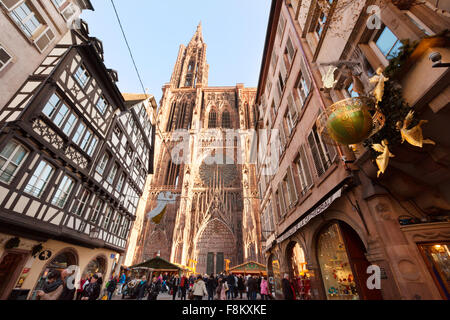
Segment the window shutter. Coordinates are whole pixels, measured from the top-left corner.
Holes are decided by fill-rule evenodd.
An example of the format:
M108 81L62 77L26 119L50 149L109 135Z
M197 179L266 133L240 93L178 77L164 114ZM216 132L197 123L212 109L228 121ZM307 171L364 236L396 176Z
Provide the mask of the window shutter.
M280 71L282 76L283 82L283 86L287 85L286 84L287 78L287 71L286 67L285 62L282 58L281 60L280 67Z
M300 151L300 160L302 164L302 170L306 181L306 189L308 190L313 184L313 180L311 174L309 163L306 156L305 147L303 146L301 146Z
M292 121L293 121L295 125L296 120L297 122L298 115L298 111L294 102L294 97L293 99L292 92L288 97L288 106Z
M289 187L290 191L291 203L292 204L296 203L298 199L297 191L295 186L293 172L292 173L292 168L290 165L288 172L288 179Z
M5 66L12 60L12 56L1 46L0 47L0 70Z
M318 147L315 140L313 131L311 132L308 137L308 141L309 147L310 147L314 162L318 176L320 177L325 171L320 158Z
M290 36L287 41L286 47L288 52L289 58L290 63L293 63L292 62L294 55L295 51L293 47L292 40L291 42Z
M40 36L35 42L35 44L41 52L42 52L47 48L51 41L55 38L55 34L53 32L50 28L47 28Z
M308 71L306 67L306 65L303 59L301 61L301 65L302 75L307 85L307 88L305 88L307 92L308 95L310 91L312 83Z
M0 0L0 3L4 4L2 5L4 6L10 11L20 2L23 0Z

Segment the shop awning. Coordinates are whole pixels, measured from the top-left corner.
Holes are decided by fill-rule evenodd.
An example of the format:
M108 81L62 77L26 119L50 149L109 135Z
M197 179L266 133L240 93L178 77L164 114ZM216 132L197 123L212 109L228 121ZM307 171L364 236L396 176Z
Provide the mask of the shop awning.
M277 244L282 242L291 236L307 224L310 220L319 215L329 208L334 201L342 196L343 188L340 189L324 201L314 209L307 215L296 224L294 225L279 237L277 239Z
M173 272L183 270L182 268L165 260L160 257L155 257L155 258L148 260L144 262L131 267L130 268L130 269L134 269L139 267L143 267L152 268L154 271L159 272Z
M237 274L258 274L263 273L261 274L267 275L266 267L263 265L259 263L251 261L250 261L243 264L233 267L229 270L230 273Z

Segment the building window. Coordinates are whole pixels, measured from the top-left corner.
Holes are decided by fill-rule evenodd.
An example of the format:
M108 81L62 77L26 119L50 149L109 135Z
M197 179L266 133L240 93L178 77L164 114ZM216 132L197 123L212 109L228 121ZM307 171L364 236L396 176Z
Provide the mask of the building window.
M81 87L84 88L87 84L90 78L90 76L87 70L84 65L80 65L75 74L75 78Z
M74 180L65 175L62 180L53 198L51 203L56 206L63 209L73 188L74 184Z
M335 159L336 155L336 151L333 146L328 146L324 143L322 138L319 134L315 125L312 131L308 137L308 141L312 154L317 172L319 177L323 175L331 165Z
M33 175L30 179L27 185L23 191L27 193L38 198L40 198L52 175L55 169L46 161L42 160L39 164Z
M72 138L72 141L78 145L79 145L80 142L87 128L86 127L84 124L85 123L80 122L79 126L78 126L77 130Z
M12 62L12 54L11 56L1 44L0 46L0 71L4 69L8 64Z
M120 212L116 212L114 219L114 222L111 224L112 228L112 232L113 234L117 234L119 230L119 226L120 226L122 220L122 216L118 213Z
M228 111L224 111L222 114L222 128L231 128L231 120L230 113Z
M118 137L116 138L120 139L122 134L122 130L120 129L118 125L117 124L114 128L114 134Z
M90 220L94 223L97 223L100 216L100 214L104 204L104 201L100 199L98 199L96 203L95 208Z
M113 209L110 207L108 207L108 211L107 214L106 214L102 225L103 229L107 230L107 228L111 219L113 213Z
M87 150L85 150L89 156L92 156L94 151L95 151L95 149L97 145L98 141L97 137L93 136L91 140L91 144L90 142L88 149L87 147Z
M292 64L295 52L291 39L288 37L284 53L284 59L286 64L287 70L289 70Z
M271 63L272 73L275 72L276 67L277 63L277 55L275 51L275 49L272 53L271 59Z
M324 12L322 11L321 10L316 24L316 26L315 31L319 38L320 38L325 26L327 18Z
M311 80L307 71L306 66L304 61L302 59L301 66L301 72L298 77L295 87L294 93L295 99L300 110L302 109L309 95L311 87Z
M77 199L78 203L74 208L73 213L74 213L79 216L82 216L88 202L89 201L90 193L88 190L84 189L83 190L80 197L79 195Z
M310 171L310 167L309 167L304 146L300 147L299 155L296 161L296 164L298 176L300 181L301 191L304 196L308 190L312 188L313 182L312 177Z
M284 183L287 190L287 193L289 197L289 202L290 206L288 207L292 207L297 201L298 200L296 188L295 187L293 175L291 166L290 168L289 166L288 172L285 177L284 179Z
M28 155L28 151L24 147L18 143L14 141L9 141L0 153L0 181L6 183L10 183Z
M103 174L107 165L109 161L110 157L108 153L105 153L98 164L96 170L100 175L104 175Z
M73 128L77 118L70 110L67 106L57 94L53 94L41 112L44 114L59 128L63 128L63 132L67 135L69 135Z
M277 37L278 35L280 42L282 39L282 38L286 25L286 20L282 14L280 14L279 22L277 28Z
M117 184L116 189L117 192L121 192L123 188L124 183L126 178L126 175L123 173L120 177Z
M104 114L106 110L108 105L104 97L102 96L100 96L99 100L97 102L96 107L98 110L102 115Z
M359 94L357 92L353 91L353 88L354 86L352 82L347 89L347 93L348 93L350 97L354 98L355 97L359 97Z
M399 50L402 46L402 44L400 40L396 37L388 27L384 26L384 27L375 42L377 46L380 50L387 60L389 60L398 55Z
M127 234L129 230L130 220L129 220L125 218L124 220L125 220L123 224L122 225L121 231L120 233L120 237L122 238L126 238Z
M24 1L18 6L9 13L11 17L17 24L26 35L31 38L42 25L35 13L26 1ZM7 1L10 2L12 1Z
M113 184L115 178L117 174L118 168L119 170L119 165L116 163L115 163L108 176L107 181L108 183Z
M287 101L288 102L287 121L289 132L292 133L295 126L297 122L298 118L298 111L296 106L294 102L294 98L293 98L292 94L289 94Z
M217 115L215 111L211 111L209 114L208 121L208 128L216 128L217 126Z

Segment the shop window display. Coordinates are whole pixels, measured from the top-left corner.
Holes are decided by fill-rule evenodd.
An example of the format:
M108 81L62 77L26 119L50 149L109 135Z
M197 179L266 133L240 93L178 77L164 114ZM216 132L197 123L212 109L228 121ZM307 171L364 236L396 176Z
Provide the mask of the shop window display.
M341 231L338 224L333 224L323 231L319 237L318 244L318 257L326 293L329 300L359 300L360 298L357 289L354 276L349 261L349 259Z
M444 243L423 244L419 245L421 250L430 271L434 279L444 298L450 299L450 242L446 242Z
M301 300L311 300L311 283L310 279L311 275L310 271L306 267L307 263L306 262L304 252L300 245L297 243L293 243L290 250L288 252L288 258L290 263L291 271L291 275L296 293L296 297Z
M104 275L105 275L105 262L104 258L100 257L97 257L97 258L90 261L85 270L84 274L86 274L90 276L96 273L100 273Z
M271 291L273 296L277 296L282 297L283 295L281 282L282 280L280 268L280 263L277 256L272 256L269 261L268 279L270 288Z

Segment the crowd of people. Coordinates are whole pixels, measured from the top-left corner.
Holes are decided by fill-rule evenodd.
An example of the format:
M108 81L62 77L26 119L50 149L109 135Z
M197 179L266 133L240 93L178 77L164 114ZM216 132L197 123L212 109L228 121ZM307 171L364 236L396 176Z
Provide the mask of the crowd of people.
M101 273L97 273L90 276L84 275L81 279L79 289L75 288L73 277L70 277L74 272L67 269L62 271L55 270L50 271L47 276L42 288L36 292L36 300L43 300L97 300L100 296L103 278Z
M264 275L237 275L225 272L217 275L212 274L201 276L171 275L167 273L153 276L151 280L147 282L147 277L143 276L139 279L133 279L129 273L121 272L117 277L113 274L105 286L105 292L101 295L103 280L102 274L82 275L78 288L74 288L73 279L69 270L52 270L47 276L43 289L36 292L36 299L41 300L112 300L115 294L125 296L125 291L129 295L133 291L132 297L138 300L157 300L159 294L164 293L169 294L173 300L202 300L206 298L210 300L232 300L236 299L261 300L267 300L274 299L272 292L272 285ZM290 281L287 273L281 283L285 300L296 300L299 291L297 279ZM68 281L72 281L71 286Z

